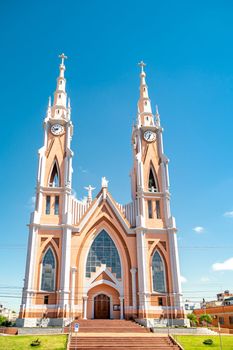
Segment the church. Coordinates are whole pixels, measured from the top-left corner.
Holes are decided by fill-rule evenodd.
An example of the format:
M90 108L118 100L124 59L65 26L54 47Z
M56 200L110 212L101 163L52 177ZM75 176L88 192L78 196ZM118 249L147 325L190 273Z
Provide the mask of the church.
M172 319L173 324L184 324L184 315L181 297L181 287L176 224L171 214L168 166L168 159L164 152L162 130L158 108L153 115L146 81L145 64L140 61L140 90L135 124L132 131L131 203L119 204L112 196L108 189L108 181L104 176L96 198L92 196L93 188L90 184L87 188L88 194L86 200L79 200L73 195L72 180L73 173L72 162L73 154L71 144L74 129L71 117L70 102L66 92L65 65L66 56L62 54L53 102L50 99L43 124L44 130L43 146L38 151L39 155L35 207L30 219L28 244L24 284L17 326L34 327L41 325L41 320L46 320L48 326L61 326L75 319L136 319L143 325L153 325L164 320Z

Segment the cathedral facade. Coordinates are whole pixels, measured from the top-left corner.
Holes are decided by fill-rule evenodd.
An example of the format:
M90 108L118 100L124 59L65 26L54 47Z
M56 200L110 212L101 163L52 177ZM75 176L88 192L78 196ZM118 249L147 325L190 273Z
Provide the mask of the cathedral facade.
M168 166L168 161L163 148L162 130L158 108L153 115L149 97L143 61L140 65L140 92L137 119L132 131L132 144L133 164L131 172L131 184L132 202L124 205L117 203L109 192L107 179L103 177L101 187L96 197L92 198L93 187L87 186L88 196L86 200L78 200L72 193L72 161L73 153L71 147L73 132L70 103L66 91L65 66L64 61L66 56L62 53L54 100L49 102L44 124L44 144L39 150L39 160L37 180L35 209L31 216L29 227L29 235L25 277L19 316L17 322L19 326L39 326L43 320L49 325L63 325L74 319L137 319L143 324L151 325L162 320L172 319L174 323L182 324L184 316L182 307L176 223L170 212L170 200Z

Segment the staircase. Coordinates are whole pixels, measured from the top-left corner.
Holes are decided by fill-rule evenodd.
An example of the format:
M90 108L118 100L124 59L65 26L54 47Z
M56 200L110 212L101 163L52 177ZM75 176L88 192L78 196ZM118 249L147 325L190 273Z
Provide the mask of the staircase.
M71 350L95 350L100 349L107 350L109 349L118 350L180 350L179 346L173 343L173 340L167 336L158 336L152 333L147 329L131 321L121 320L79 320L79 332L75 334L73 332L70 338L68 349Z

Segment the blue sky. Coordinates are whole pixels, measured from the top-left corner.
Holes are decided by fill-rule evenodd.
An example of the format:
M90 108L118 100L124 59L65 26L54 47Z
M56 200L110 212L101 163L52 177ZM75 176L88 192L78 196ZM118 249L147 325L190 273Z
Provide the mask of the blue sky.
M229 1L141 1L39 1L2 1L0 5L1 68L1 170L0 174L1 186L0 206L1 210L0 240L0 301L17 309L20 302L19 298L24 276L29 219L36 180L37 162L37 151L43 141L42 124L45 114L48 96L54 92L59 63L58 54L65 52L69 58L66 65L67 87L72 106L72 119L75 127L72 145L75 154L73 184L79 198L85 194L84 186L91 184L99 189L101 176L109 178L109 189L117 201L124 203L130 201L129 174L132 162L131 151L131 128L137 109L139 74L137 62L143 59L147 64L146 71L152 105L158 104L164 131L164 141L165 151L170 160L170 176L172 199L172 211L176 219L179 232L179 244L181 271L187 281L183 285L184 295L190 299L213 298L217 292L227 288L233 291L233 264L231 260L223 265L212 265L224 262L233 257L233 163L232 159L233 97L233 49L232 45L233 25L232 19L233 3Z

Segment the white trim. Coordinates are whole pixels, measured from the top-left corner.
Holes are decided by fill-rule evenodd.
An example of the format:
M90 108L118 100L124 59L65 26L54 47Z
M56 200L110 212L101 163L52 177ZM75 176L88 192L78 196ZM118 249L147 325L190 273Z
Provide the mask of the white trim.
M170 255L170 261L172 276L173 292L175 295L174 300L178 308L182 307L181 290L180 268L179 263L179 259L177 243L177 238L176 233L171 232L168 236L169 238L169 243L170 251L169 249Z
M128 226L120 213L121 211L114 205L112 201L108 195L108 193L106 199L107 202L110 206L113 211L116 215L119 220L123 226L124 228L127 233L132 233L132 230L130 230L129 226Z
M78 231L80 232L88 221L93 213L99 205L102 200L102 194L101 194L94 204L93 206L84 218L83 220L82 218L78 226Z

